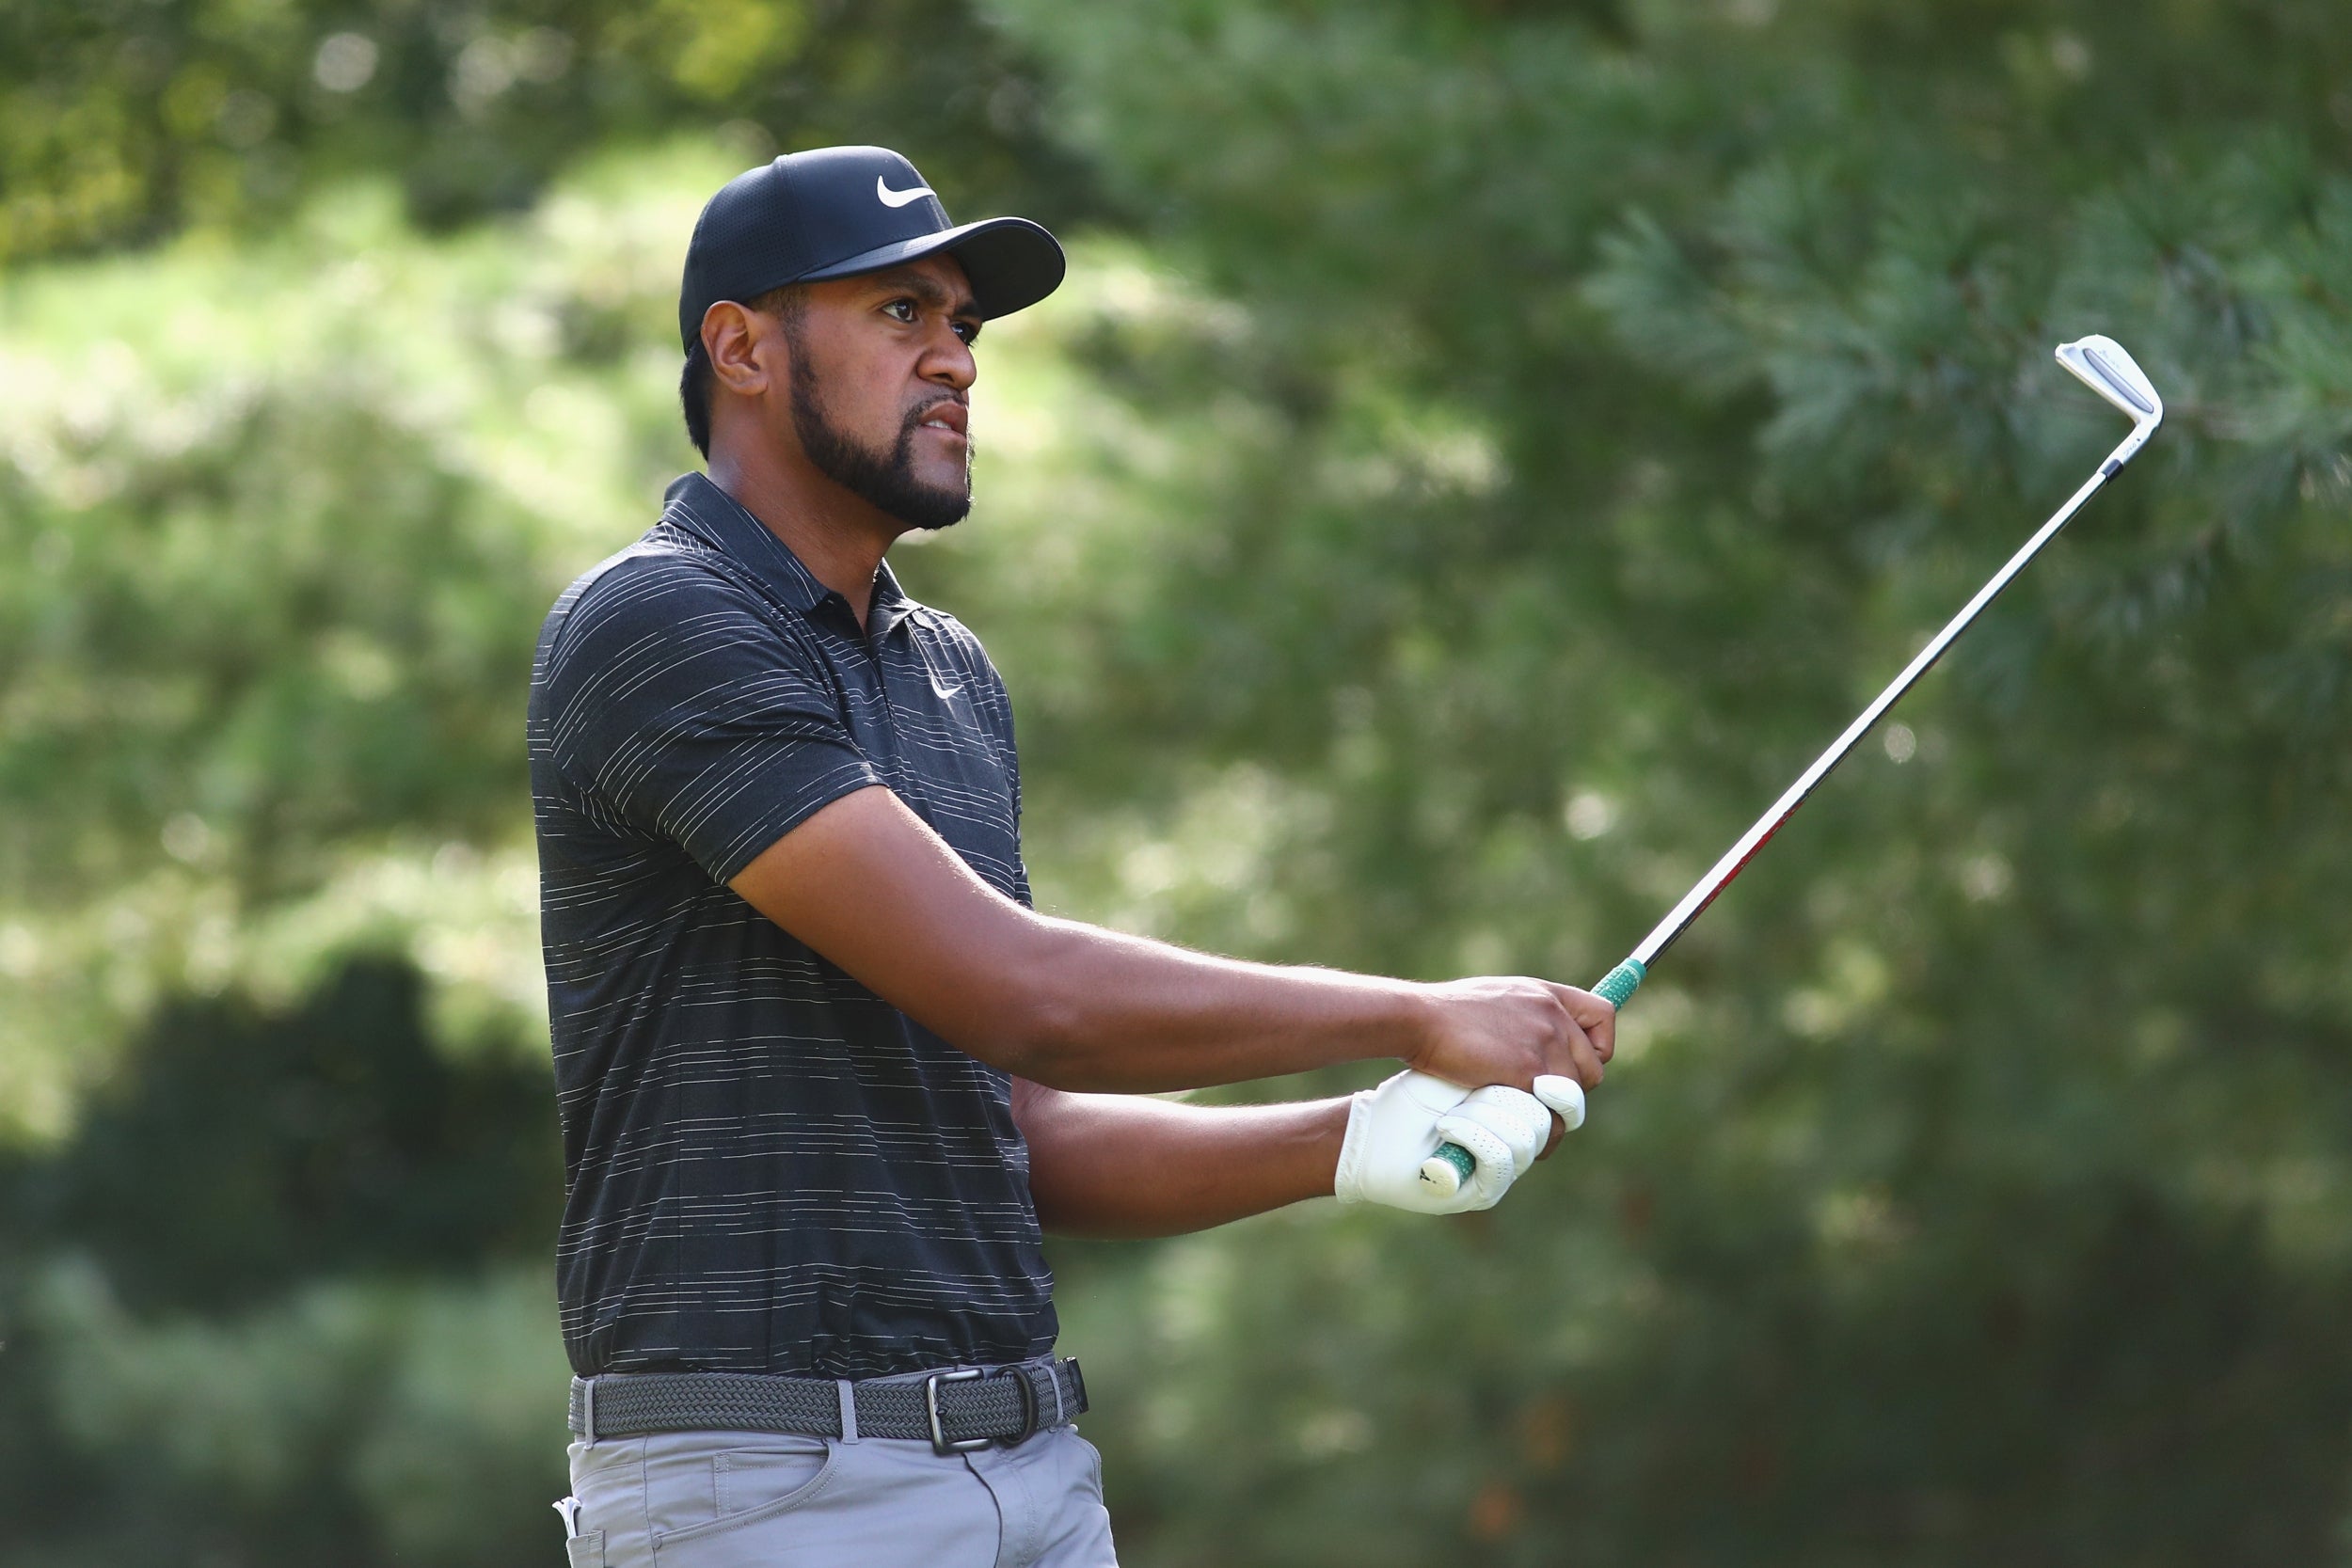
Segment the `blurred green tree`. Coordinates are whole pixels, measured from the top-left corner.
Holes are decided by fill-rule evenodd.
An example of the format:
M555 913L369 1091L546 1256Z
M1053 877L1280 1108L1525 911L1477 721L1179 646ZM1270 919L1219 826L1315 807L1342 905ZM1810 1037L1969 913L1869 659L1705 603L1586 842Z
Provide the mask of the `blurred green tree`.
M93 1096L69 1145L10 1174L16 1233L41 1246L80 1252L100 1266L124 1307L227 1309L267 1301L319 1274L453 1272L538 1251L556 1221L560 1153L545 1104L545 1075L503 1056L453 1063L432 1046L418 974L381 959L345 964L288 1014L271 1017L230 999L180 1000L156 1017L117 1073L114 1093ZM167 1196L154 1189L158 1172L195 1177Z
M868 138L885 128L954 189L1000 191L1065 217L1084 209L1076 165L1038 134L1036 73L966 7L890 0L666 0L632 5L605 0L303 0L258 7L230 0L9 0L0 20L0 261L147 242L196 222L244 231L287 215L307 194L353 175L395 176L416 218L435 229L531 205L552 175L602 147L717 126L745 163L790 147Z
M548 1544L543 1500L562 1488L561 1454L544 1406L564 1371L547 1323L550 1295L542 1269L514 1265L541 1252L558 1216L561 1160L542 1071L502 1055L451 1062L431 1039L419 975L404 963L361 959L342 965L296 1007L275 1014L226 1000L181 1001L154 1019L64 1146L0 1161L0 1227L16 1244L0 1262L0 1318L11 1324L0 1383L0 1561L142 1561L170 1548L191 1560L396 1562L407 1548L437 1562L513 1562Z
M981 513L899 556L912 587L973 622L1008 673L1023 722L1035 880L1049 904L1224 949L1428 974L1502 969L1596 977L2114 441L2113 417L2047 362L2055 341L2104 329L2134 348L2172 404L2167 432L1660 969L1586 1132L1494 1215L1447 1227L1311 1209L1164 1247L1060 1247L1068 1346L1088 1357L1126 1556L1139 1563L1426 1562L2312 1563L2352 1540L2352 1024L2344 728L2351 697L2352 14L2317 0L1879 7L1828 0L1492 5L995 0L983 15L769 6L637 12L141 8L200 40L138 85L140 20L20 5L0 181L13 255L58 255L196 230L151 251L13 275L0 308L0 1118L20 1142L11 1225L0 1418L61 1455L8 1509L0 1561L151 1561L168 1523L237 1561L511 1561L535 1545L557 1434L545 1272L521 1236L532 1131L498 1151L471 1131L535 1026L518 720L529 637L556 585L641 528L679 442L665 318L686 223L757 135L619 160L599 150L741 117L778 140L892 139L989 201L1119 216L1052 306L992 327L983 351ZM199 1097L142 1085L313 1081L355 948L413 970L431 1072L391 1023L351 1069L437 1087L394 1198L355 1164L292 1180L330 1221L394 1202L383 1251L287 1206L143 1277L140 1182L200 1138ZM440 1180L516 1195L516 1214L436 1219ZM257 1114L251 1179L312 1167ZM151 1046L196 1019L218 1074Z

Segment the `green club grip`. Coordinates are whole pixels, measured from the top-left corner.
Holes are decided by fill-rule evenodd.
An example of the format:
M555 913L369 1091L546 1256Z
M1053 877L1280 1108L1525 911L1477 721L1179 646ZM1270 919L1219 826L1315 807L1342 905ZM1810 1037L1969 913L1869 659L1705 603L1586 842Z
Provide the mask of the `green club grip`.
M1470 1180L1475 1169L1475 1158L1464 1148L1456 1144L1447 1142L1441 1144L1431 1158L1435 1161L1442 1161L1454 1171L1454 1179L1447 1193L1456 1190ZM1431 1181L1431 1174L1425 1162L1422 1179L1425 1181ZM1441 1180L1431 1184L1444 1185Z
M1637 958L1629 958L1613 968L1594 989L1595 993L1606 999L1615 1007L1621 1009L1645 979L1647 971L1645 963Z
M1449 1196L1470 1179L1475 1169L1475 1158L1461 1146L1448 1142L1441 1145L1422 1167L1421 1180ZM1646 965L1638 958L1629 958L1617 965L1594 988L1594 992L1609 1001L1613 1007L1622 1008L1646 978ZM1444 1173L1449 1168L1452 1173L1450 1180Z

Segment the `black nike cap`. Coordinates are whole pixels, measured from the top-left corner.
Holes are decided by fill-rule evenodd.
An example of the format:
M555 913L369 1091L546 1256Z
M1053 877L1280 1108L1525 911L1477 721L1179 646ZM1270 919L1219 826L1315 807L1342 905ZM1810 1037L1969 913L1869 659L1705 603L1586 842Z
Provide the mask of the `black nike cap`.
M710 198L696 224L685 261L679 303L681 345L691 351L709 306L723 300L745 301L785 284L851 276L947 251L961 264L982 317L999 317L1035 304L1057 288L1067 268L1061 245L1046 229L1028 219L1006 216L957 226L908 159L884 148L831 147L786 155L738 176Z

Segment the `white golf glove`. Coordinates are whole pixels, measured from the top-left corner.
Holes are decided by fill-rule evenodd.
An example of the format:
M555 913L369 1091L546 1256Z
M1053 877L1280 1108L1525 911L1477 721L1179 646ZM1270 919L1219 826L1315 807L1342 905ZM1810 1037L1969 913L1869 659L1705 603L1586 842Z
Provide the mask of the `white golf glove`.
M1421 1213L1452 1213L1491 1208L1536 1160L1549 1134L1549 1114L1544 1103L1526 1092L1496 1085L1470 1091L1444 1080L1408 1069L1352 1097L1349 1120L1335 1175L1335 1194L1342 1202L1371 1202ZM1470 1178L1451 1194L1440 1194L1419 1177L1421 1165L1444 1142L1454 1142L1472 1154L1477 1164Z

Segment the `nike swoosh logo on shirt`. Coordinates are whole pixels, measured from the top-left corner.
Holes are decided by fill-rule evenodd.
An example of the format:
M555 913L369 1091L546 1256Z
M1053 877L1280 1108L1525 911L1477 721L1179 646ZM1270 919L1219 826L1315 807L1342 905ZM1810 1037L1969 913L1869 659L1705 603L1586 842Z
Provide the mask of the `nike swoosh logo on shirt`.
M877 197L885 206L893 208L902 207L923 197L935 195L928 186L919 186L904 191L896 191L887 186L884 177L877 176Z

